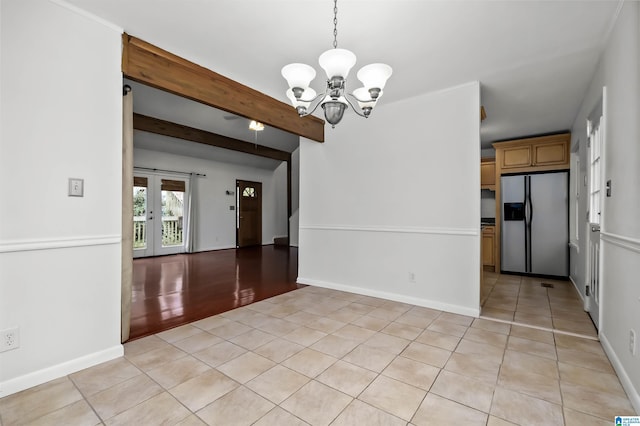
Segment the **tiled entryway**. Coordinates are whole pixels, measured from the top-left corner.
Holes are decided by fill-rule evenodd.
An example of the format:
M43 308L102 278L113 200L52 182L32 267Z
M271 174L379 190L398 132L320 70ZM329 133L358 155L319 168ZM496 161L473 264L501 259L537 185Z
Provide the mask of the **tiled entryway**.
M570 281L553 280L548 279L495 273L485 271L481 293L482 317L495 319L523 324L596 338L597 332L589 316L583 309L583 303L573 285Z
M298 290L125 344L125 356L0 400L0 414L3 426L19 424L70 425L150 425L169 424L192 425L443 425L611 425L614 416L635 414L600 344L593 340L464 316L354 294L312 287Z

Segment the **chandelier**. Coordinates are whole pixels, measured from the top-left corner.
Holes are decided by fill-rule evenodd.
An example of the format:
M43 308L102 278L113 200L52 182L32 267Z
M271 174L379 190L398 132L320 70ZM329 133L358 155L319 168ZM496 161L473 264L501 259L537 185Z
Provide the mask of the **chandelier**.
M337 0L334 0L334 35L333 48L322 53L319 58L319 63L327 75L326 89L324 93L317 95L316 91L309 86L316 75L315 69L308 65L300 63L294 63L284 66L281 71L289 86L286 95L296 109L300 117L312 114L320 105L323 109L326 120L334 128L340 121L349 105L356 113L362 117L368 118L382 94L386 81L392 75L392 68L388 65L380 63L369 64L361 68L357 73L357 77L364 85L350 93L346 92L346 84L348 73L356 62L356 55L349 50L338 48L337 37Z

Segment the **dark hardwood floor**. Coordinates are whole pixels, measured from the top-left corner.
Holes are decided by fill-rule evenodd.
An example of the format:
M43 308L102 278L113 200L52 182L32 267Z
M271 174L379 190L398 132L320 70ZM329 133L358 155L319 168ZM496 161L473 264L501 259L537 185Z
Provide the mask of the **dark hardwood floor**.
M133 263L133 280L130 340L136 339L198 320L302 287L296 283L298 263L298 252L296 247L276 246L258 246L245 248L135 259Z

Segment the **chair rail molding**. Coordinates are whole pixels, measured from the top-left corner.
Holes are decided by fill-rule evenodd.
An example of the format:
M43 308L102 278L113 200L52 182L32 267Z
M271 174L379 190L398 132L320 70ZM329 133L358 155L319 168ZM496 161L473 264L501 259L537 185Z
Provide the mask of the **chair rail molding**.
M317 231L321 230L330 231L366 232L402 233L409 234L422 234L445 235L472 236L477 236L481 234L479 228L451 228L429 227L400 227L380 225L368 225L364 226L356 225L319 225L321 224L311 225L299 225L299 230L313 230Z
M0 253L21 252L30 251L82 247L121 244L121 235L116 234L110 235L89 236L53 239L29 239L6 241L0 241Z
M637 239L620 235L607 232L601 232L600 236L602 240L613 245L638 253L640 253L640 239Z

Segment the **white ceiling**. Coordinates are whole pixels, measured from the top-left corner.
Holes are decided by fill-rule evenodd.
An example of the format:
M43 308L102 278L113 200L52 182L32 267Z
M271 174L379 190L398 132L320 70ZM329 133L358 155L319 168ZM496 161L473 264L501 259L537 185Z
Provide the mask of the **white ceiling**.
M480 128L483 147L497 140L566 130L570 128L585 93L619 6L619 1L493 1L339 0L338 5L338 45L353 51L359 59L347 86L355 89L355 71L369 62L385 62L392 66L395 72L388 82L381 102L386 104L420 94L476 80L482 84L482 103L489 115ZM319 71L313 86L318 90L323 89L323 76L317 62L319 54L333 46L333 1L326 0L67 0L72 4L122 27L126 32L285 102L286 83L279 73L282 66L292 62L308 63ZM138 95L140 108L155 116L222 133L227 125L231 126L245 120L227 120L206 124L207 112L193 113L180 117L172 102L182 102L167 96L166 103L148 102ZM286 141L281 141L284 150L291 150ZM351 113L344 119L357 119Z

